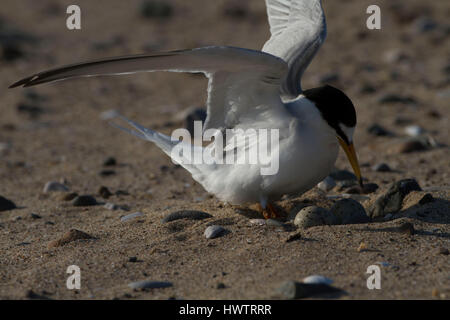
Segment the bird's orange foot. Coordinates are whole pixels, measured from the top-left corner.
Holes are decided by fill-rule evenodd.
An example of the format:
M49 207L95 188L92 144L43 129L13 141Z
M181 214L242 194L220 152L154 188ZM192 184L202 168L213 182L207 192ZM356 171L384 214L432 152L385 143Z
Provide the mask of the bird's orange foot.
M265 210L259 203L258 205L259 211L264 217L264 219L272 219L279 218L280 216L277 212L275 208L272 204L268 203Z

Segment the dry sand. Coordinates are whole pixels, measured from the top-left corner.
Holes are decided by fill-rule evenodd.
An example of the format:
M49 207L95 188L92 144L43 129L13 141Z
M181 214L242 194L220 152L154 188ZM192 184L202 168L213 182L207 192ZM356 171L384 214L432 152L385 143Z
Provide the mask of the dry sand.
M424 205L417 204L427 191L411 193L403 202L403 210L390 221L365 224L314 227L300 232L300 240L285 242L295 231L268 226L253 226L248 221L259 214L227 205L210 196L182 169L176 168L158 148L114 129L99 117L103 111L114 109L148 127L169 133L183 124L174 117L188 107L204 105L207 81L200 76L158 73L70 81L28 89L5 90L11 83L34 72L69 63L101 57L212 45L229 45L260 49L269 35L263 0L246 1L248 13L241 18L226 16L222 12L235 1L166 1L174 6L173 16L167 19L145 19L139 16L140 1L77 1L82 10L82 31L70 31L65 28L65 9L72 1L2 0L0 16L5 25L38 37L38 43L23 45L25 56L12 61L2 60L0 138L0 195L15 202L19 209L0 212L0 299L17 299L33 297L30 292L54 299L166 299L170 297L189 299L276 299L275 290L284 280L299 280L315 273L334 279L333 285L347 292L340 299L448 299L450 295L448 254L450 230L449 104L450 90L449 60L450 56L449 25L450 9L448 1L378 1L382 9L382 30L370 31L365 28L366 9L372 0L324 0L329 30L328 40L304 76L304 88L318 86L321 78L338 74L338 80L332 82L351 97L357 109L358 123L355 139L364 177L381 187L363 205L366 209L392 182L405 178L413 178L437 200ZM75 207L70 202L61 200L61 193L42 194L47 181L64 181L73 193L94 195L98 200L128 206L130 211L110 211L101 206ZM406 125L419 125L441 146L407 154L399 152L399 141ZM333 203L316 188L306 194L278 203L287 213L302 202L330 208ZM198 221L184 220L164 224L160 221L167 213L185 209L209 212L213 218ZM390 263L382 267L382 290L367 290L367 267L378 262ZM58 239L71 229L78 229L96 238L49 248L48 243ZM137 291L130 289L128 283L145 279L173 282L172 288ZM81 290L66 289L66 269L70 264L81 267ZM222 237L208 241L202 233L210 224L220 224L231 232ZM374 137L366 131L374 122L395 133L395 137ZM412 97L416 103L380 103L381 96L394 93L403 97ZM429 17L439 25L428 33L417 30L423 16ZM43 112L34 118L16 107L24 103L41 107ZM101 185L114 192L124 189L129 195L115 195L104 201L97 193ZM398 232L396 228L406 222L412 223L416 231L413 235ZM386 162L394 172L373 172L370 166ZM141 211L143 216L121 223L120 216ZM107 157L116 157L118 164L110 169L101 166ZM341 169L351 169L342 153L335 165ZM115 174L107 177L98 174L105 169L115 170ZM363 242L368 250L357 251ZM129 262L129 257L137 257L137 262Z

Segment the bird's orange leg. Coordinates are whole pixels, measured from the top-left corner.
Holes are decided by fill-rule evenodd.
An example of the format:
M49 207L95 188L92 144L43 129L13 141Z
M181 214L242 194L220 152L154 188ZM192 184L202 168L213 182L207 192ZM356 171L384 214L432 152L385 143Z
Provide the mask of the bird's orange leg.
M264 219L270 219L270 215L268 211L262 207L263 206L259 203L257 204L258 206L258 210L264 217Z
M267 204L267 208L269 212L270 216L270 218L275 219L275 218L279 218L280 216L274 206L269 202Z

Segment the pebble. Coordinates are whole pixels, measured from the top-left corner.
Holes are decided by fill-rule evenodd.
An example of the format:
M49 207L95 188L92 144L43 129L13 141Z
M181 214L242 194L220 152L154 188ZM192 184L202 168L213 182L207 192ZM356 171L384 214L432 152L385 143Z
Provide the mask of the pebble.
M377 218L381 218L385 216L389 213L393 214L401 210L403 200L406 195L412 191L422 191L422 190L416 180L412 179L405 179L392 183L387 191L379 196L372 205L369 210L369 215L372 219Z
M266 220L266 224L267 226L278 227L284 227L284 224L281 222L275 219L268 219Z
M89 195L80 195L75 198L72 203L74 207L75 206L79 207L86 206L93 206L98 204L95 198Z
M310 206L304 208L299 211L294 220L294 225L300 228L307 228L315 226L326 225L333 225L338 223L338 221L334 215L329 211L323 208L318 207L314 206Z
M343 199L338 201L331 207L330 211L337 219L339 224L351 224L366 223L370 221L370 218L368 217L364 208L359 202L352 199Z
M79 195L76 193L66 193L68 194L64 194L61 198L61 200L66 201L70 201L76 198Z
M286 281L277 289L277 293L282 295L286 299L297 299L306 298L317 295L331 293L335 293L342 292L341 290L326 284L322 284L302 283L294 281Z
M99 173L100 176L105 177L111 176L116 174L117 173L113 170L101 170Z
M320 182L317 186L319 189L325 192L327 192L334 188L336 186L336 182L335 181L331 176L327 176L324 180Z
M117 205L113 203L109 202L107 202L104 206L105 209L112 210L112 211L120 209L121 208Z
M428 149L428 143L422 139L414 138L410 138L412 139L407 139L402 141L391 147L389 151L392 153L399 153L403 154L406 153L410 153L420 151L424 151Z
M171 17L173 13L173 8L171 4L161 0L148 0L143 2L142 3L140 9L140 13L142 17L150 19L157 18L162 19Z
M103 166L115 166L117 163L116 159L113 157L109 157L103 162Z
M92 236L82 231L77 230L75 229L71 229L71 230L64 234L60 239L49 242L48 247L48 248L59 247L67 244L73 241L84 239L95 239Z
M376 124L372 124L367 130L368 133L375 136L392 136L393 134L389 131L380 125Z
M408 135L412 137L417 137L423 135L425 132L425 130L421 127L417 125L410 125L412 126L407 126L404 130L404 132Z
M435 30L438 26L438 24L432 19L429 17L423 16L416 19L413 24L413 28L416 32L421 33L426 33Z
M418 102L413 97L397 95L398 94L386 94L382 96L378 99L378 103L381 104L415 104Z
M250 224L260 226L266 225L266 220L264 219L250 219L249 222Z
M408 223L404 223L397 228L397 231L401 233L403 233L409 235L413 235L415 232L414 225L412 223L406 222Z
M105 121L113 119L117 117L120 113L116 110L109 110L102 112L100 115L100 119Z
M50 181L45 184L43 191L44 193L55 192L68 192L69 190L69 188L63 184L54 181Z
M213 239L221 236L225 234L226 231L227 230L222 227L217 225L212 225L208 227L207 227L204 233L205 237L208 239Z
M111 196L113 195L109 190L107 187L103 186L102 185L99 189L98 193L102 198L107 199Z
M43 218L39 215L35 213L31 213L30 215L32 219L40 219Z
M439 254L445 255L449 255L449 250L447 248L441 247L440 247L438 251Z
M381 164L377 164L372 167L372 170L376 172L392 172L391 168L386 164L384 163L379 163Z
M171 287L174 285L170 282L154 281L150 281L144 280L142 281L132 282L128 284L129 287L133 289L151 289L166 288Z
M135 218L140 217L144 215L142 212L134 212L136 213L132 213L124 216L119 219L123 222L131 220Z
M0 211L3 211L12 210L16 208L16 205L11 200L7 199L2 196L0 196Z
M246 4L239 1L229 1L231 2L227 2L223 10L223 12L225 16L235 20L241 20L245 18L249 15L248 7Z
M331 285L333 282L333 280L329 278L319 275L312 275L303 279L302 282L308 284L320 284Z
M321 75L318 80L320 81L318 82L324 85L327 84L334 83L338 82L340 79L340 77L338 73L332 72L333 73L329 73Z
M173 212L168 215L162 219L162 223L165 223L181 219L196 220L201 220L205 219L210 218L213 216L205 212L192 210L182 210L180 211Z
M128 262L132 262L133 263L138 261L137 257L135 256L131 257L129 257Z

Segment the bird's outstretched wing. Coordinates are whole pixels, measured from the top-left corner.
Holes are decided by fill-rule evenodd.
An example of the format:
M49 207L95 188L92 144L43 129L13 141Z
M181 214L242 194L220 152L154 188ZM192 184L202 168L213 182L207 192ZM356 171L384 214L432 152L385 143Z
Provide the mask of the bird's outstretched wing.
M265 44L262 50L279 57L285 60L289 66L289 71L287 77L282 85L281 94L287 98L293 98L298 96L302 92L301 85L301 78L305 70L325 40L326 36L326 22L321 0L266 0L266 4L270 27L271 37Z
M70 65L38 73L14 83L10 88L21 86L27 87L39 84L78 77L86 77L102 75L111 75L158 71L203 73L209 78L207 107L208 113L204 129L212 128L216 129L231 128L245 120L254 121L256 117L275 117L280 113L284 112L279 95L279 90L282 80L286 76L288 68L286 62L279 58L264 52L232 47L205 47L196 49L144 55L137 55L105 59Z

